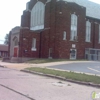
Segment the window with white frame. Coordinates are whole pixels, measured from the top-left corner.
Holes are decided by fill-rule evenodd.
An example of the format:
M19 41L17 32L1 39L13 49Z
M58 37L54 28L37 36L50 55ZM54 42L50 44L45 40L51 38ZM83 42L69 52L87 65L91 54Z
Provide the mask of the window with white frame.
M71 31L70 40L75 40L76 38L74 37L77 37L77 16L75 14L71 14Z
M36 38L33 38L32 41L32 49L30 50L35 51L36 51Z
M100 23L99 25L99 44L100 42Z
M63 40L66 40L66 31L64 31L63 34Z
M30 29L33 30L37 30L45 28L44 27L44 20L45 10L45 6L42 2L38 1L33 8L31 12L31 25Z
M88 21L86 21L86 36L85 40L86 42L90 42L91 40L91 23Z

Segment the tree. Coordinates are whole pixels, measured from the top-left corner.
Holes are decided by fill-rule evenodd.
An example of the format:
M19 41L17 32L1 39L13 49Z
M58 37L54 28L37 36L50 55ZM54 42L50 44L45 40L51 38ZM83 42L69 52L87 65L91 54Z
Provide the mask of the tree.
M9 43L9 34L6 34L4 44L8 45Z

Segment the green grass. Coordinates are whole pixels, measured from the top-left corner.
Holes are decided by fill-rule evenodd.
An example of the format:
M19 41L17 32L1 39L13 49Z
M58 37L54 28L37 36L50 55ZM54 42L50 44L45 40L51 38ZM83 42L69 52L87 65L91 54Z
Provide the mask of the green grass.
M70 79L78 81L87 82L92 82L96 84L100 84L100 77L95 75L89 75L78 73L71 72L61 71L55 70L44 68L32 67L34 68L27 68L27 70L38 72L42 72L41 73L54 75L64 77L67 79Z
M75 60L63 59L33 59L35 60L30 60L25 63L32 63L36 64L43 63L55 62L68 61L82 61L82 60ZM86 60L83 60L83 62L84 61Z

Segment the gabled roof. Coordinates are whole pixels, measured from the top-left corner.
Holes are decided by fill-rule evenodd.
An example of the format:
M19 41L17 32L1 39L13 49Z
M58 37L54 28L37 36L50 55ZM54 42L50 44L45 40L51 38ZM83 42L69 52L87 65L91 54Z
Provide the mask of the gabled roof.
M22 27L19 26L14 27L11 31L13 35L14 34L18 33L19 35L20 31L20 28Z
M92 17L95 18L100 19L100 4L98 4L88 0L62 0L65 1L70 2L74 2L84 7L86 7L86 16Z
M6 45L0 44L0 51L8 51L8 45Z

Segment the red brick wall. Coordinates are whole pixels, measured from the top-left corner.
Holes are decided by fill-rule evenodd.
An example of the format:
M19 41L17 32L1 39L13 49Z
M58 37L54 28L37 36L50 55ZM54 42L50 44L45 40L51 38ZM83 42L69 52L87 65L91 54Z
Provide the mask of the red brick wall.
M37 57L47 58L49 54L49 48L54 48L55 43L53 42L56 40L54 40L56 32L55 34L55 18L56 20L55 15L55 8L56 0L54 0L50 3L48 3L46 4L45 19L45 29L47 29L40 32L42 33L38 32L32 32L29 30L24 30L26 29L21 30L20 37L20 45L19 56L22 57L22 56L29 57L35 57L39 58ZM35 37L36 37L37 41L37 51L33 51L32 53L31 49L32 43L32 38ZM27 19L24 18L28 18L27 17L25 13L28 13L26 12L21 16L26 16L26 17L22 17L22 19L21 23L22 27L27 27L28 25ZM23 44L23 40L22 37L27 37L27 40L31 41L26 43L25 44L29 43L28 44L28 51L27 55L24 53L23 52L26 47L27 46ZM36 1L34 0L35 1L31 1L30 4L30 8L31 10L34 5L35 5ZM58 57L57 51L56 53L54 52L53 51L53 56L55 56L57 54ZM46 0L42 0L42 1L44 4ZM40 38L41 36L41 40L40 42ZM25 19L25 23L24 21ZM40 46L41 44L41 47ZM41 52L40 50L41 49Z
M86 21L87 20L89 20L91 23L91 42L90 43L86 42L85 43L85 47L87 48L91 48L100 49L100 44L98 43L99 39L99 28L100 20L92 19L94 18L87 17Z
M55 44L59 44L59 46L57 48L59 52L59 57L62 58L69 58L70 56L70 49L72 49L72 44L75 44L76 46L77 51L77 55L78 57L76 58L84 58L85 44L84 39L85 41L85 19L86 9L74 3L71 3L59 2L57 6L58 6L57 9L58 9L57 13L56 26L57 24L56 29L56 42L59 42ZM78 34L78 39L77 43L76 41L70 41L70 32L71 14L72 14L75 13L78 17L78 29L77 36ZM63 40L63 32L66 31L67 35L67 39L65 40ZM62 14L59 14L59 12L62 12Z
M21 17L21 26L24 27L30 27L30 12L28 11L23 11L23 15Z
M39 36L41 34L37 34L32 32L28 29L21 29L20 37L19 50L19 57L24 57L37 58L39 57L39 39L40 41ZM36 45L37 51L33 51L31 50L32 46L32 39L35 38L37 39L36 43L38 43ZM27 50L27 52L24 51Z

